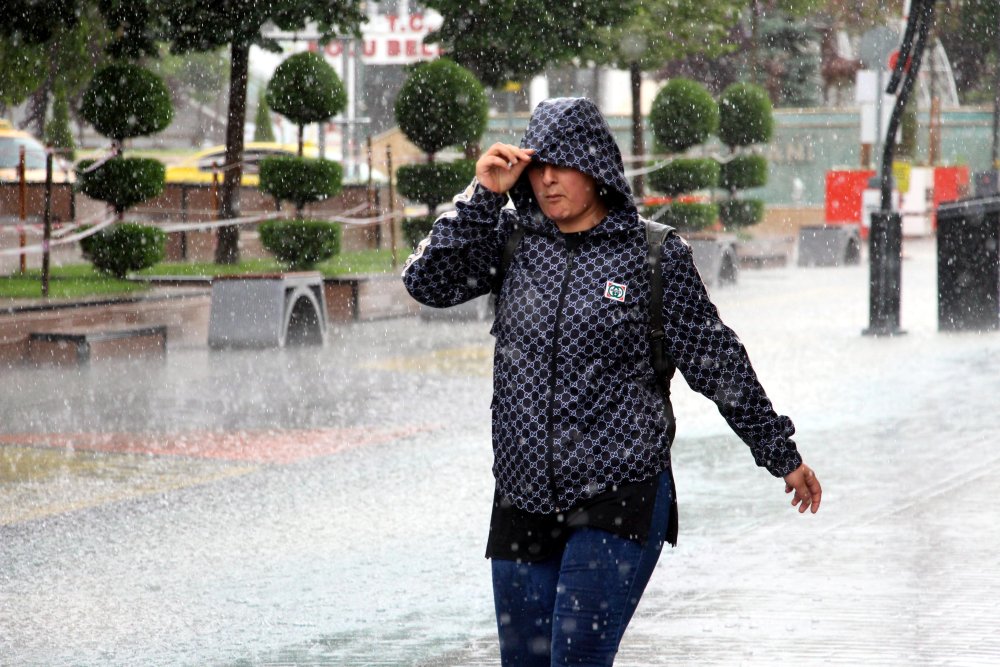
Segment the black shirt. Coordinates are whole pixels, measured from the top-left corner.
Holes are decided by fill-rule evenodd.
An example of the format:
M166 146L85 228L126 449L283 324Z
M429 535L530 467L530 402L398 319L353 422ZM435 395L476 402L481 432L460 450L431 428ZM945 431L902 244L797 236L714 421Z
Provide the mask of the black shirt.
M514 507L498 488L495 490L486 557L507 560L541 561L561 552L572 529L583 527L599 528L624 538L644 543L648 535L659 480L655 477L646 481L615 486L566 511L552 514L533 514ZM585 240L588 231L563 235L567 249L573 251Z
M572 530L581 527L599 528L623 538L645 543L648 536L658 485L658 476L641 482L618 485L566 511L552 514L533 514L514 507L502 494L499 489L495 490L486 557L504 560L518 560L531 562L544 560L561 552Z

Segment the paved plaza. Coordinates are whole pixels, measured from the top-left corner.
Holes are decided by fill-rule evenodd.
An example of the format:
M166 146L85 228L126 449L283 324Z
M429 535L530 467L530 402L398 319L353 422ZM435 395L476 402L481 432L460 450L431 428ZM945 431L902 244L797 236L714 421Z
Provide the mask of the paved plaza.
M404 665L439 667L498 665L488 563L483 557L492 489L489 415L491 344L488 322L447 322L408 318L336 326L325 349L214 352L205 348L171 349L165 361L109 362L75 370L0 368L0 665ZM790 508L781 483L759 468L710 403L674 380L678 435L673 451L681 517L679 546L665 551L623 644L617 665L1000 665L1000 527L994 501L1000 494L1000 333L938 333L934 241L904 243L902 337L873 339L860 335L868 320L868 268L780 268L743 271L738 285L712 291L725 320L739 333L773 402L796 422L798 446L825 486L820 514L802 517Z

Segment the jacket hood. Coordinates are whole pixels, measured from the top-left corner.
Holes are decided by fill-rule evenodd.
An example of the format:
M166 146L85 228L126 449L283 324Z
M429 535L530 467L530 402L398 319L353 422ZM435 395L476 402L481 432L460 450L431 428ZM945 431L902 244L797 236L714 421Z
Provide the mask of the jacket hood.
M621 222L626 224L637 219L631 188L624 174L624 166L620 150L605 119L596 105L588 98L555 98L542 101L533 112L520 147L535 149L533 161L576 169L592 177L606 193L605 199L611 211L608 218L622 218ZM520 212L532 211L537 219L539 210L526 173L511 190L511 197Z

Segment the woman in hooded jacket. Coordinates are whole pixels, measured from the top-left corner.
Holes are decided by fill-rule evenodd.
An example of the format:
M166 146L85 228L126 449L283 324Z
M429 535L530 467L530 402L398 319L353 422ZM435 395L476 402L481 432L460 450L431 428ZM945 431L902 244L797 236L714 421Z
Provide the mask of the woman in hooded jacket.
M676 543L677 515L670 460L673 426L653 369L649 337L651 289L645 227L632 200L619 149L599 109L587 98L561 98L544 101L535 109L520 145L494 144L477 161L475 182L455 199L455 210L442 215L405 265L403 279L412 297L427 305L445 308L494 291L496 295L492 436L496 485L486 554L491 560L502 665L610 665L665 542ZM792 421L774 411L736 334L722 322L695 267L688 245L674 233L661 244L662 302L666 352L692 388L713 400L731 427L749 447L757 464L783 480L799 512L817 511L822 498L819 481L797 452ZM512 236L515 244L504 267L504 252Z

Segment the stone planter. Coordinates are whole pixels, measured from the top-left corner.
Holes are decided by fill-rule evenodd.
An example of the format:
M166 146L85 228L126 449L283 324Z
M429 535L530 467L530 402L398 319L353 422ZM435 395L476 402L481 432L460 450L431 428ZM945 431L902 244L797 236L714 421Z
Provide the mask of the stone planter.
M690 244L695 265L706 285L711 286L719 286L737 283L739 270L737 253L734 239L727 236L718 236L701 234L688 236L682 233L683 238Z
M799 231L798 248L798 266L832 267L859 264L861 257L861 238L857 227L853 225L818 225L818 226L802 226Z
M317 272L250 274L220 277L213 280L208 342L211 348L239 347L283 347L287 345L324 345L327 333L327 315L322 276Z

